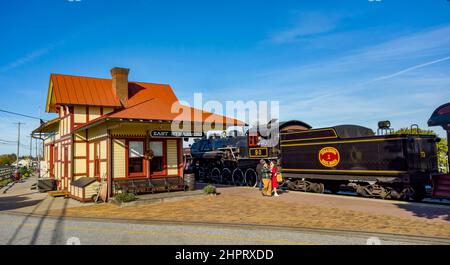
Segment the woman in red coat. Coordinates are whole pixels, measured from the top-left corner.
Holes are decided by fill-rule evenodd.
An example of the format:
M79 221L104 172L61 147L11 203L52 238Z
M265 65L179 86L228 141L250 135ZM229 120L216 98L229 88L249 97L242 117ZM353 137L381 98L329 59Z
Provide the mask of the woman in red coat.
M277 192L278 185L277 178L277 167L276 167L274 162L272 160L270 163L270 168L272 176L272 185L274 192L274 196L278 197L279 196Z

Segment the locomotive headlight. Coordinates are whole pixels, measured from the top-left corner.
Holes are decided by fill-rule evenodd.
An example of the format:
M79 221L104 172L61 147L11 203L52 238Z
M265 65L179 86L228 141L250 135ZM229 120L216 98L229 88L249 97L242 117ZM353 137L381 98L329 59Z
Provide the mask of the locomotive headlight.
M389 129L391 125L391 124L389 120L385 120L387 121L379 121L378 124L378 128L381 129Z

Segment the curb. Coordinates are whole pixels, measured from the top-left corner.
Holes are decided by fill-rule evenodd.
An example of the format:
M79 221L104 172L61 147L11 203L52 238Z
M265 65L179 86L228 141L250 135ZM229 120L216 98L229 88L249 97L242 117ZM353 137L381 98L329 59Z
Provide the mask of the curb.
M167 202L174 202L197 197L201 196L205 196L205 195L202 190L201 193L195 194L180 195L175 197L165 197L157 198L139 199L139 197L136 201L128 202L119 202L113 198L111 201L111 203L120 207L120 208L138 206L144 205L157 204Z

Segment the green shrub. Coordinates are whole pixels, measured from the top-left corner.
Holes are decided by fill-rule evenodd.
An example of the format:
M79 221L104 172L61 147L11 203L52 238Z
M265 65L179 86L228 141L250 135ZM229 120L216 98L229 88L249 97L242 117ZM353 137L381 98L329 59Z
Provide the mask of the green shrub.
M128 202L135 201L136 199L136 198L135 194L131 193L121 193L117 195L116 194L115 199L119 202Z
M203 190L206 194L216 194L216 187L212 185L208 185L204 187Z
M19 168L20 175L24 178L28 178L31 174L31 171L26 167L23 167Z

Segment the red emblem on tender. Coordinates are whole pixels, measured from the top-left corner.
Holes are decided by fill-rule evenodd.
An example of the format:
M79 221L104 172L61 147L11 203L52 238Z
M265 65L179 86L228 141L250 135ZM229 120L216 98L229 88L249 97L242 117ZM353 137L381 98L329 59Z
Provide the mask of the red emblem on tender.
M319 152L319 160L321 164L327 167L332 167L337 166L340 161L340 156L339 152L336 148L332 147L324 147L326 148L322 148Z

